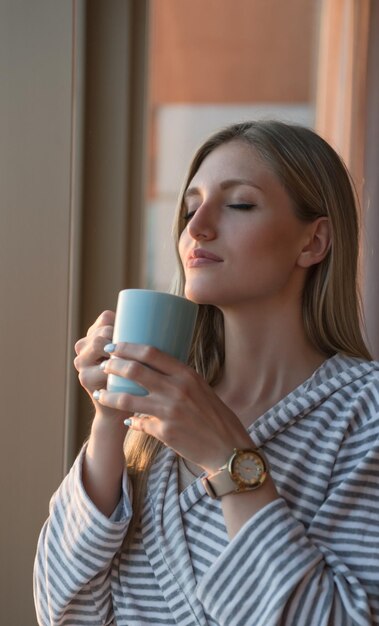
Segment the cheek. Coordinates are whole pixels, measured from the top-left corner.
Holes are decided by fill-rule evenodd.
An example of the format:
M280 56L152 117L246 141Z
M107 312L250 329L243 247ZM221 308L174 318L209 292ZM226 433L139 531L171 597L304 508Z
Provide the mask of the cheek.
M243 251L243 256L251 256L253 259L258 257L267 261L275 259L277 260L292 257L295 252L298 248L298 238L297 234L287 229L283 226L278 225L274 227L271 225L264 225L266 226L246 234L240 241L240 250Z
M185 260L187 256L189 247L188 236L185 230L181 234L178 245L178 250L181 261L184 268L185 268Z
M257 287L266 283L272 283L272 286L281 284L281 282L286 281L296 265L297 251L294 242L289 239L286 233L270 228L266 228L255 232L240 238L238 247L234 256L232 270L235 281L241 285L253 284Z

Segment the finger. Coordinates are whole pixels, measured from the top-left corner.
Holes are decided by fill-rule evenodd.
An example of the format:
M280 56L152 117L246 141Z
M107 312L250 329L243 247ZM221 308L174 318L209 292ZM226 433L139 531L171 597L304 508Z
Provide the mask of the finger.
M120 393L110 392L103 388L94 390L92 395L93 399L100 404L105 407L115 409L122 412L126 412L134 414L138 411L135 407L136 403L136 397L126 393Z
M149 426L151 426L151 422L155 417L143 414L138 415L134 415L125 419L124 424L130 428L136 431L144 432L148 432L150 430Z
M137 413L151 416L155 416L156 402L148 396L138 396L126 393L112 392L104 388L98 389L93 392L93 399L98 402L103 406L108 408L115 409L122 412L127 412L133 414Z
M183 368L189 369L188 367L172 356L152 346L140 344L124 343L120 342L113 347L112 355L128 360L137 361L148 366L153 369L167 375L175 375Z
M91 393L97 389L101 388L106 386L107 378L102 369L97 365L93 366L82 369L79 373L79 379L80 383L85 389Z
M135 431L143 432L151 436L169 446L176 451L174 446L172 446L170 442L167 441L167 431L159 418L154 415L137 413L139 414L128 415L127 419L124 419L124 425Z
M90 341L96 336L104 337L106 341L105 340L104 346L112 339L114 327L109 325L99 327L95 330L89 335L77 341L74 347L76 354L79 355L82 351L87 349L90 345Z
M126 360L119 357L115 357L103 362L102 366L107 374L112 374L134 381L146 389L151 393L155 391L164 392L164 386L168 379L168 376L138 361Z
M109 343L113 330L113 326L105 326L100 328L89 337L86 337L78 341L75 345L75 349L77 356L74 361L74 366L78 369L99 363L105 359L109 359L109 353L104 351L105 345Z
M101 313L92 326L91 325L87 332L87 336L89 336L100 327L109 325L114 326L115 317L115 313L113 311L107 310Z
M88 345L83 349L80 352L74 359L74 364L75 368L79 371L84 368L89 367L100 364L104 360L109 358L109 356L104 350L104 346L106 342L106 338L96 337L92 344Z
M112 338L114 330L114 326L110 325L106 325L101 327L100 327L95 331L93 332L89 338L91 339L95 336L99 336L105 338L108 344Z

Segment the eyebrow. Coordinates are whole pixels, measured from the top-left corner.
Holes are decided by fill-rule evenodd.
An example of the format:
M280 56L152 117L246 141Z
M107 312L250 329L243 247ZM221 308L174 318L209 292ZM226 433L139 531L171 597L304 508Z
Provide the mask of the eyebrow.
M229 179L224 181L220 184L220 188L224 190L235 186L244 185L250 186L255 188L263 192L262 188L248 179ZM193 196L200 195L200 190L196 187L191 187L186 190L184 194L184 198Z

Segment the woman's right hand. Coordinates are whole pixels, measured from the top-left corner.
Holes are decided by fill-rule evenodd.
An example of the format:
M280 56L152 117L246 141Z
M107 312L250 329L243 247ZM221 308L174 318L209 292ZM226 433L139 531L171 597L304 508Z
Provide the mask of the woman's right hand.
M106 388L107 380L107 376L100 367L101 363L109 359L110 355L104 351L104 347L112 341L114 327L115 315L113 311L105 310L97 319L92 326L88 329L86 337L77 341L75 345L76 358L74 360L74 365L79 374L79 381L90 397L95 407L96 411L95 417L97 421L101 418L117 417L124 430L123 419L133 414L104 407L93 399L93 392L96 390Z
M74 360L74 365L79 374L79 381L90 397L95 407L97 412L108 413L103 407L93 400L93 392L97 389L105 388L107 377L100 367L101 363L105 360L109 358L109 354L104 351L104 347L112 341L115 316L114 311L104 311L97 319L92 326L88 329L86 337L77 341L75 345L76 358Z
M109 353L104 352L104 347L112 341L115 313L111 311L104 311L89 329L86 336L75 343L76 358L73 363L79 374L79 381L90 397L96 409L83 465L83 483L88 495L97 507L106 515L111 514L120 498L121 478L124 467L123 443L127 429L122 421L132 414L105 407L93 399L93 391L106 387L107 377L100 367L101 363L109 358Z

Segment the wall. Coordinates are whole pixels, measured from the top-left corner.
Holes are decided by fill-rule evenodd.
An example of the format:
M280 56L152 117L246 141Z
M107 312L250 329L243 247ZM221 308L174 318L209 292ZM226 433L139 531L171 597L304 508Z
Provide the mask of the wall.
M92 415L92 405L79 386L73 364L74 344L101 310L115 306L118 289L139 285L139 278L144 178L143 174L145 109L147 0L66 0L60 3L49 0L0 0L0 326L2 354L0 373L2 395L0 429L0 491L3 505L0 520L0 623L9 626L32 626L36 623L32 594L32 570L38 534L48 514L48 503L87 434Z
M310 69L315 35L314 22L318 4L311 0L267 0L261 1L241 0L206 0L151 0L152 41L151 46L151 106L173 103L204 103L299 102L308 101L311 96Z
M48 0L3 0L0 4L0 289L1 296L0 320L2 356L0 367L1 393L0 452L0 488L2 503L0 523L1 558L0 579L0 623L9 626L32 626L35 622L32 594L32 567L38 533L47 513L49 498L61 480L70 432L67 428L66 412L70 405L68 363L75 316L75 291L73 282L78 240L76 213L80 179L74 174L81 140L76 126L80 119L76 79L79 68L75 38L81 27L81 4L69 1L53 3Z

